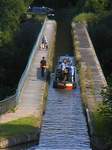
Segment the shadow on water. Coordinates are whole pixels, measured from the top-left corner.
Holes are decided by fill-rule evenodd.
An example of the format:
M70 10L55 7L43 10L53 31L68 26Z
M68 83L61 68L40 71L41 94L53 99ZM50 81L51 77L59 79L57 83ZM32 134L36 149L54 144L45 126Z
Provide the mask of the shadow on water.
M67 15L67 11L69 12L68 10L64 10L64 11L57 12L55 18L57 22L57 31L56 42L56 46L55 50L56 58L61 55L67 55L65 54L72 55L73 55L73 46L71 32L71 22L72 18L71 14L68 13Z

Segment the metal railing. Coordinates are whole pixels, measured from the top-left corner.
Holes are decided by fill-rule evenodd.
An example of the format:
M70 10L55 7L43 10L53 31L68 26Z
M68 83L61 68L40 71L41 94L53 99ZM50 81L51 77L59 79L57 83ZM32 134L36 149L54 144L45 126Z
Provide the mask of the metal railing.
M40 43L42 39L44 31L46 24L47 19L48 21L47 17L46 17L43 24L42 28L38 36L33 48L29 58L28 62L24 71L20 79L18 86L16 90L16 94L1 101L0 102L0 114L2 114L8 111L9 110L13 109L19 102L19 98L23 87L24 87L24 84L27 79L30 68L31 70L31 65L35 54L40 45Z
M14 95L9 97L5 99L0 101L0 114L2 114L8 111L9 110L13 109L17 104L16 99L16 94Z

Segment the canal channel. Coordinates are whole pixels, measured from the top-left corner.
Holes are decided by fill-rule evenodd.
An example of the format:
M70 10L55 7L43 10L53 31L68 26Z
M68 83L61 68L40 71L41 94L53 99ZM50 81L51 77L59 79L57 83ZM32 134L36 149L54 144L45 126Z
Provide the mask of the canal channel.
M60 149L60 150L64 149L68 149L68 150L72 149L77 150L91 150L90 146L90 142L86 120L83 109L82 102L80 95L80 88L79 84L75 90L69 91L61 89L53 89L52 84L53 76L52 78L49 87L48 92L48 96L45 115L44 115L43 119L43 123L40 136L39 145L34 146L27 150L36 150L40 149L47 150ZM57 22L57 28L56 45L55 56L54 69L59 56L64 55L68 55L73 56L73 46L71 33L70 18L66 15L70 15L69 14L61 12L62 13L58 12L57 15L58 17L55 18Z

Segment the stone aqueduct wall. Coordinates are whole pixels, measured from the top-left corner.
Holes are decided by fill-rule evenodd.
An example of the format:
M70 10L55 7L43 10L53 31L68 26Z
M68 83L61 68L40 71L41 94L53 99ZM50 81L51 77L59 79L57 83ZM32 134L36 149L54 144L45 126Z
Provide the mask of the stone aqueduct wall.
M101 91L103 87L105 87L107 84L102 70L94 48L89 35L86 27L84 24L76 23L72 23L72 32L74 44L75 49L75 53L76 59L80 67L81 75L81 76L84 80L82 84L83 84L85 92L86 100L87 105L90 111L93 111L94 107L94 105L98 102L102 101Z
M106 81L98 59L94 48L87 30L86 25L78 23L74 23L73 21L72 26L72 32L74 47L74 54L76 58L77 64L79 71L80 82L82 101L83 99L84 108L86 111L87 120L88 124L89 132L91 140L91 143L93 147L99 147L99 143L94 135L94 131L93 126L94 126L92 112L94 112L95 109L97 104L101 102L102 102L102 98L101 93L102 88L107 86L107 82Z

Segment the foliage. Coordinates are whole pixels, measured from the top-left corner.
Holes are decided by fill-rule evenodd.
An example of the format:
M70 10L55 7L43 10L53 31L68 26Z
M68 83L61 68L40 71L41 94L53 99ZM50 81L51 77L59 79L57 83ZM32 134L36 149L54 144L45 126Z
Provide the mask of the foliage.
M102 90L103 102L103 103L109 107L111 110L112 108L112 86L110 86L106 87L106 88Z
M90 12L91 10L91 12L100 13L108 9L109 7L109 0L86 0L85 7L86 10Z
M26 64L28 60L29 55L32 49L34 43L41 28L41 22L36 21L38 20L31 19L21 24L20 28L18 28L18 30L15 34L15 36L11 42L6 45L3 46L5 47L0 48L0 59L2 63L1 65L0 63L0 99L2 99L6 97L4 96L8 96L14 93L18 83L22 73L24 71Z
M1 0L0 5L0 31L1 35L0 38L1 46L4 45L4 44L9 42L12 38L12 36L13 32L17 30L17 27L20 21L20 17L25 10L25 6L22 0Z
M26 8L27 7L35 0L23 0L25 4Z
M82 13L80 14L73 19L75 22L79 22L83 23L87 22L85 23L92 23L96 21L97 20L97 16L93 13Z
M108 105L104 104L100 104L97 109L95 113L94 111L94 122L95 122L94 126L95 136L99 137L104 143L102 143L107 145L108 148L108 146L112 146L112 110Z
M21 20L21 17L27 10L28 5L33 1L31 0L26 0L28 1L24 0L1 0L0 3L0 46L4 45L4 44L9 42L12 38L14 32L16 31Z
M38 22L38 18L30 19L31 20L26 19L25 20L23 16L26 14L27 8L31 1L15 0L1 0L0 3L0 51L0 99L2 99L14 93L17 86L18 82L25 67L26 61L27 63L28 57L30 52L41 27L41 24L39 20ZM42 23L42 18L41 21Z
M94 126L95 136L99 137L104 143L106 146L107 147L112 147L112 81L110 85L109 83L109 86L104 88L102 91L103 101L101 104L99 104L95 112L94 111L94 116L93 114L95 123Z

